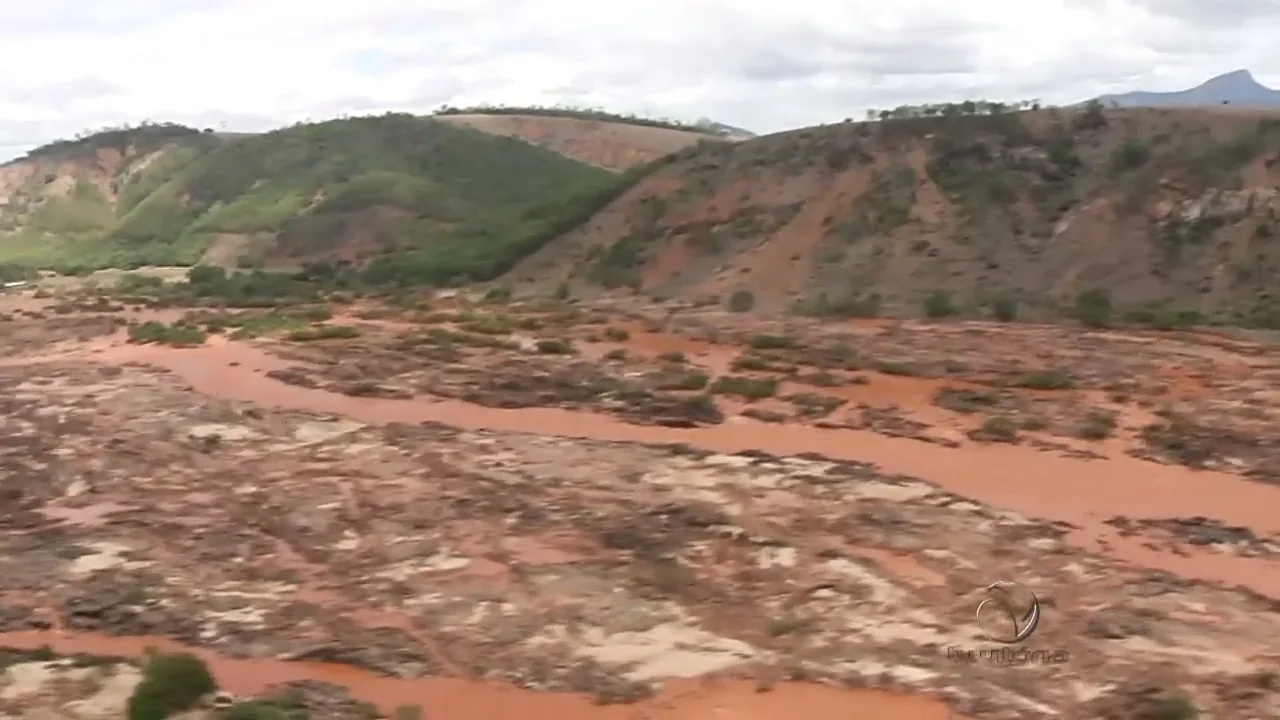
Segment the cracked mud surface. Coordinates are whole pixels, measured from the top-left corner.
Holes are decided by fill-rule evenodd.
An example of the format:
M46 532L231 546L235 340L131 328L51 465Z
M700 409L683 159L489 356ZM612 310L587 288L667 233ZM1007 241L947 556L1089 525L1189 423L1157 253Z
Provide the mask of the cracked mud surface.
M207 652L224 687L246 695L289 681L324 681L369 702L457 708L457 718L596 718L793 717L795 711L942 719L949 708L970 717L1132 717L1162 692L1185 691L1210 717L1276 717L1280 694L1265 674L1280 663L1280 488L1268 481L1271 359L1253 347L1205 337L1124 336L1039 327L884 325L734 329L727 318L691 316L688 326L611 311L503 312L537 320L535 329L465 337L459 317L355 319L361 338L307 343L217 338L192 349L129 345L116 332L120 314L70 312L44 320L9 312L0 365L0 494L0 645L134 657L149 643L173 643ZM964 662L968 652L992 648L973 618L986 584L1005 578L1035 590L1046 612L1028 663ZM1144 429L1168 417L1196 417L1207 453L1198 470L1169 458L1142 460ZM778 379L775 396L752 401L720 392L703 399L698 389L665 389L690 374ZM129 667L121 665L67 690L0 691L3 713L99 692ZM996 442L969 436L994 415L1020 422L1032 411L1046 421ZM1091 440L1074 431L1092 408L1116 413L1112 434ZM1028 372L1070 367L1072 389L1025 389ZM748 350L752 334L794 335L798 347ZM538 338L568 338L576 354L538 352ZM779 400L804 394L844 400L826 413L817 399ZM608 328L626 328L627 339L606 339Z

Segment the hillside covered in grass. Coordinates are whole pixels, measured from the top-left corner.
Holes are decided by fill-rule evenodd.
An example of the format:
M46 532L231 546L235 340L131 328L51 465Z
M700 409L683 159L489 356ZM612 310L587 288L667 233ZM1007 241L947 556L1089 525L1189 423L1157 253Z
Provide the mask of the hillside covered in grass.
M228 265L296 266L310 261L362 261L381 257L387 272L429 281L491 277L548 238L583 219L631 179L520 141L417 116L391 114L298 125L264 134L224 138L197 131L87 137L38 150L0 169L0 261L71 269L207 262Z

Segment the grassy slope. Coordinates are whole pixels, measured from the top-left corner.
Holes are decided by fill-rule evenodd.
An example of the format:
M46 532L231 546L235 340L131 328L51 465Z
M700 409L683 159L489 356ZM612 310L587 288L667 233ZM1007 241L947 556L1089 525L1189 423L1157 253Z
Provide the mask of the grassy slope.
M1280 196L1280 123L1272 117L1201 110L1118 110L1090 116L1081 108L1013 114L909 119L811 128L688 152L604 209L589 225L554 240L518 266L509 281L536 291L569 278L584 293L595 287L631 287L659 296L726 300L736 292L754 293L756 310L861 308L869 298L889 312L918 315L929 295L942 294L962 312L990 312L995 299L1012 297L1026 316L1055 317L1070 311L1079 293L1093 289L1110 291L1119 312L1158 307L1182 309L1234 321L1280 323L1280 306L1271 282L1280 270Z
M426 279L490 275L534 243L597 202L594 198L625 179L522 142L410 115L390 115L293 126L266 134L174 147L123 183L114 204L86 185L65 197L46 200L23 217L27 239L38 233L54 251L36 259L47 262L126 267L144 264L187 264L195 261L219 234L274 236L261 253L274 261L327 258L357 236L366 254L398 253L395 267L409 267ZM0 260L17 257L12 238L0 242Z

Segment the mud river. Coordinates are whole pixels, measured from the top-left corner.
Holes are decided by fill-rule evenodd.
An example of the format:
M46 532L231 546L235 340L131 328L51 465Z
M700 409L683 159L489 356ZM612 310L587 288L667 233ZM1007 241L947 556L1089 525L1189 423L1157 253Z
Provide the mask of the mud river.
M715 452L758 450L779 455L815 453L833 458L873 463L886 472L921 478L982 503L1073 526L1072 540L1079 546L1117 557L1130 563L1191 578L1244 587L1280 599L1280 564L1266 558L1234 557L1213 553L1178 555L1156 551L1118 535L1103 522L1113 517L1154 518L1202 516L1267 534L1280 533L1280 487L1249 481L1229 474L1162 465L1130 457L1115 449L1106 460L1085 460L1050 454L1028 447L994 444L952 448L865 431L757 423L745 417L718 426L690 429L638 426L595 414L552 408L496 409L455 401L360 398L284 384L264 374L290 365L260 349L240 343L220 340L195 349L124 345L115 339L90 351L92 360L111 364L140 363L172 372L200 394L273 408L335 414L370 423L441 422L455 427L650 444L680 443Z
M222 657L199 648L183 647L163 638L115 637L86 633L24 632L0 634L0 646L31 650L47 645L61 654L87 653L123 657L141 657L147 649L190 652L207 661L222 688L236 694L253 695L279 684L300 680L323 681L348 688L354 696L388 711L400 705L418 705L426 709L448 708L448 718L499 720L568 720L575 717L596 720L689 720L783 720L800 714L818 717L868 717L910 720L964 720L933 699L871 690L843 690L820 685L783 683L768 692L758 692L754 683L731 681L701 682L667 682L662 693L635 705L597 706L590 697L561 693L542 693L492 683L454 678L407 680L384 677L342 665L296 661L241 660Z
M266 373L296 366L254 345L212 336L204 346L186 349L129 344L119 334L41 356L2 360L8 367L82 359L113 366L142 365L166 371L201 395L263 407L342 416L365 423L440 423L459 428L645 444L682 444L722 454L754 449L781 456L807 453L874 464L883 472L919 478L986 505L1070 526L1069 542L1134 566L1246 589L1280 600L1280 563L1272 556L1255 557L1192 549L1173 552L1122 535L1106 522L1120 515L1139 520L1199 516L1267 535L1280 534L1280 487L1221 472L1201 471L1137 459L1126 455L1118 442L1099 443L1104 459L1086 460L1015 444L968 444L957 448L859 430L765 423L738 416L716 426L689 429L633 425L607 415L553 408L497 409L452 400L355 397L282 383ZM188 650L208 660L222 686L237 694L255 694L277 683L308 679L347 686L355 696L389 709L402 704L421 704L431 718L435 708L448 708L449 717L501 720L569 719L758 720L811 716L898 718L913 720L956 718L942 703L929 698L869 690L843 690L817 685L782 683L764 693L751 682L689 680L668 682L659 695L632 705L596 705L589 696L532 691L462 678L397 679L337 664L264 659L236 659L195 647ZM118 637L55 629L0 634L0 646L30 650L47 644L58 652L137 657L148 647L178 648L164 638Z

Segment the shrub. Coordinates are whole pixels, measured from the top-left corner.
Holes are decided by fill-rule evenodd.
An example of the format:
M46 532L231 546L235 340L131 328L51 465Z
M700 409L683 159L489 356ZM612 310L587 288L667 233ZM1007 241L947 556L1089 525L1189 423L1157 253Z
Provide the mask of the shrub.
M1030 372L1016 378L1013 383L1015 387L1038 390L1064 390L1074 388L1075 382L1070 374L1063 370L1057 369L1050 369Z
M722 376L711 385L710 392L715 394L736 395L750 401L771 397L776 394L778 383L777 379L771 378L760 379L738 376Z
M1114 413L1098 410L1091 410L1076 431L1077 436L1083 439L1094 440L1100 440L1110 437L1114 432L1117 426L1117 418Z
M423 720L423 712L420 706L414 705L402 705L395 708L392 714L392 720Z
M754 336L750 339L749 346L754 349L760 350L779 349L791 349L796 348L800 345L797 340L791 336L781 335L759 334Z
M1017 428L1014 422L1007 417L997 416L986 419L977 431L970 433L970 437L977 440L1014 443L1018 438Z
M956 313L956 309L953 304L949 294L942 292L933 292L925 299L923 308L926 315L931 318L940 318L952 316Z
M158 654L151 657L143 669L143 678L128 700L127 713L129 720L159 720L194 707L203 696L216 690L216 684L206 664L194 655L181 653L177 654Z
M508 287L502 286L495 286L488 289L484 296L485 301L498 303L511 301L512 293Z
M1075 318L1088 327L1102 328L1110 326L1113 313L1111 298L1107 291L1099 289L1095 289L1081 292L1077 298L1075 310Z
M329 339L349 339L361 336L359 329L351 326L337 325L318 325L312 327L293 330L285 336L287 340L302 342Z
M542 339L535 342L535 347L536 351L541 354L571 354L574 350L568 341L560 339Z
M992 307L992 314L995 319L1002 322L1010 322L1016 319L1017 311L1017 306L1016 301L1011 298L1000 298L995 301Z
M159 322L149 321L144 323L130 326L128 330L128 336L129 342L140 344L148 344L152 343L168 345L176 347L187 347L203 345L207 338L207 332L196 326L179 323L171 326Z
M750 291L744 290L739 290L732 293L727 303L728 309L733 312L743 313L751 311L754 307L755 301L754 295Z

